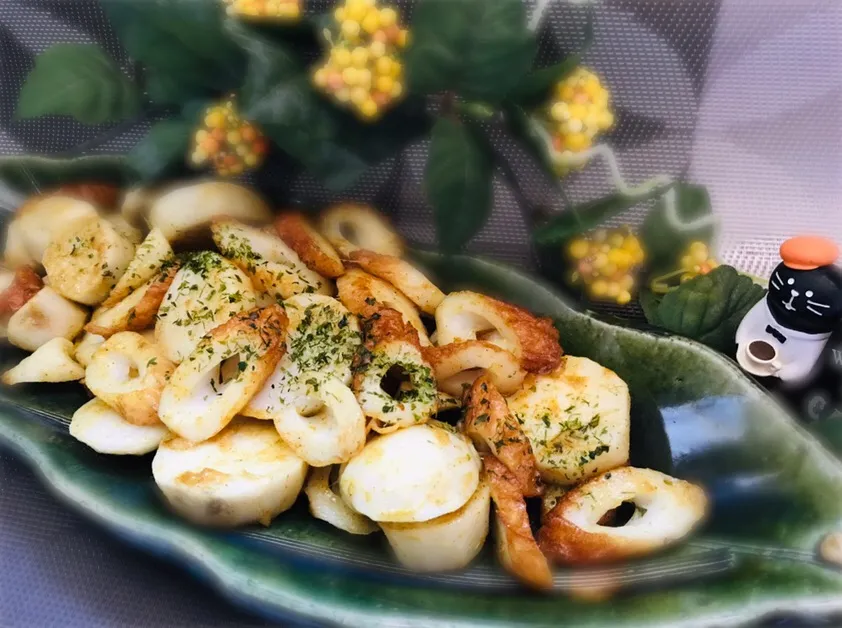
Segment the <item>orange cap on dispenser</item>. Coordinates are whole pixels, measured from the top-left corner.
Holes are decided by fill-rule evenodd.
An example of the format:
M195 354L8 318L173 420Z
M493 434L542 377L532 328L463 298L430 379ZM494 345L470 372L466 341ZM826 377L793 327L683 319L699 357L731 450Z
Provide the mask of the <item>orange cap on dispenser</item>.
M834 263L839 256L839 249L833 241L820 236L797 236L787 240L780 246L780 256L787 267L797 270L810 270Z

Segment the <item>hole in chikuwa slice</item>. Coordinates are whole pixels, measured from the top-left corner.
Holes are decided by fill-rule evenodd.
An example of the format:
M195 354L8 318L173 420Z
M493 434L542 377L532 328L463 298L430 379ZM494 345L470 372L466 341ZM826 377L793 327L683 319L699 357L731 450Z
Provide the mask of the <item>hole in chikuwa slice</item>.
M225 387L233 381L237 379L247 366L246 362L242 360L241 354L237 354L226 359L219 363L211 377L210 383L212 388L218 393L221 394Z
M357 232L355 228L352 224L348 223L341 223L339 226L339 231L341 236L353 244L358 244Z
M399 401L405 392L411 391L413 388L408 372L400 365L393 365L388 370L381 380L380 386L384 392L394 399Z
M603 514L598 522L600 526L611 527L623 527L628 523L639 509L634 502L629 501L625 501L616 508L610 510Z

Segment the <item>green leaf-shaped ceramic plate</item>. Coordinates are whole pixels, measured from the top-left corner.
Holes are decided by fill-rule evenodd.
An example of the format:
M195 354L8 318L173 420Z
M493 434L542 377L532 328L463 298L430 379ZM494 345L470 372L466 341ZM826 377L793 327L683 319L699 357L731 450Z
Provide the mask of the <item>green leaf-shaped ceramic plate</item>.
M418 252L417 258L448 290L469 287L508 299L556 320L566 352L593 358L623 376L632 390L632 462L703 482L715 503L707 527L678 549L646 560L607 568L557 571L552 595L537 595L522 590L486 555L465 573L416 576L396 566L381 537L353 538L309 517L302 502L268 527L225 532L198 529L169 514L159 499L149 473L150 457L128 460L97 455L67 435L68 418L85 397L78 385L0 389L0 440L35 467L49 487L66 502L127 541L183 564L239 604L275 617L299 616L318 622L354 626L612 626L731 626L749 624L769 614L824 615L842 611L842 572L817 560L816 545L826 534L842 527L842 464L728 360L693 342L610 325L580 312L541 283L517 271L486 260ZM40 185L91 176L100 167L109 179L120 175L114 163L83 161L59 163L37 160L0 161L0 175L10 185ZM2 360L7 364L19 357L12 349L2 349ZM609 600L593 601L612 592L618 594Z

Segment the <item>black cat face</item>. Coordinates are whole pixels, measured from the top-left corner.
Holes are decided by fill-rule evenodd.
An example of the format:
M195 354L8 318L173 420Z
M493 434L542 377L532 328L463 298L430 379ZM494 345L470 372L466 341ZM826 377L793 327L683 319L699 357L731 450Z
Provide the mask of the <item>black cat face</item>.
M826 266L811 270L795 270L782 263L776 267L770 278L767 299L768 306L776 321L784 327L798 331L814 334L829 332L834 330L842 317L842 272L833 266Z

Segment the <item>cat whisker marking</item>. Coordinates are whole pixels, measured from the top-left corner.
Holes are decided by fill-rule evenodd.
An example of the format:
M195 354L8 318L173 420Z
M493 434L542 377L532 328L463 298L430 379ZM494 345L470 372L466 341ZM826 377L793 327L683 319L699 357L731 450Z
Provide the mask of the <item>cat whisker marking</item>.
M819 316L823 316L823 315L820 311L816 310L810 306L808 305L806 308L806 309L815 314Z
M830 305L819 303L811 300L807 300L808 304L818 307L823 308L830 308Z

